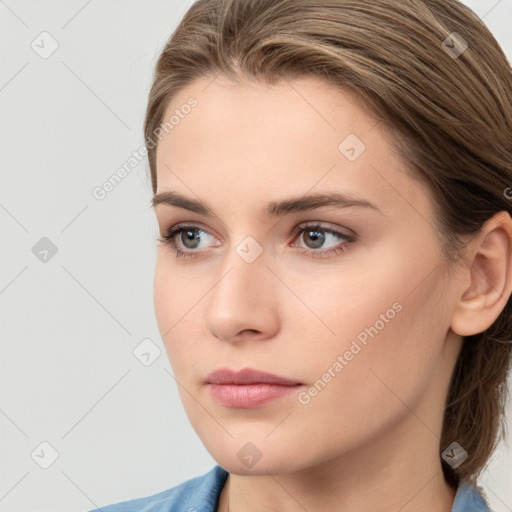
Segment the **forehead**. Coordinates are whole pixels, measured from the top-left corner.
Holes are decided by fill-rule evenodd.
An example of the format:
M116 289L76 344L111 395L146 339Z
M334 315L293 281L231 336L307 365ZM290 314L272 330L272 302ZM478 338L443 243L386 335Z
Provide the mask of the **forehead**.
M180 120L172 129L172 139L178 143L180 138L195 136L199 143L209 141L224 141L227 137L247 144L251 138L260 141L274 141L274 146L286 140L311 140L320 139L330 135L329 140L338 138L347 130L357 131L360 137L375 125L378 121L353 92L315 77L303 77L296 79L284 79L272 85L259 81L249 81L234 82L222 74L220 77L210 76L201 77L179 91L173 98L166 110L164 121L182 110L191 110L188 114L180 116ZM192 109L187 109L186 104L193 97L198 105Z
M368 199L380 204L383 210L394 208L400 195L424 202L425 190L407 175L405 165L399 158L387 137L386 126L375 118L355 94L317 78L286 79L272 85L261 82L234 82L226 77L205 76L193 82L178 92L166 109L164 121L174 115L179 120L168 133L164 133L157 149L157 170L158 192L165 190L191 191L200 198L208 197L214 191L221 194L235 192L242 202L242 190L251 191L249 200L256 198L259 190L264 195L283 196L303 194L314 188L341 190L358 194L365 192ZM191 109L182 107L191 101L193 97L197 105Z

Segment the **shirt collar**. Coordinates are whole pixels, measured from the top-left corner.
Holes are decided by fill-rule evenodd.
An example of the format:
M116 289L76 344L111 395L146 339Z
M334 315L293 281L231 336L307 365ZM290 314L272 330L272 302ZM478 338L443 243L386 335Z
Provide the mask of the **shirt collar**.
M482 488L463 480L459 485L454 501L452 509L452 512L491 512L489 506L484 497Z

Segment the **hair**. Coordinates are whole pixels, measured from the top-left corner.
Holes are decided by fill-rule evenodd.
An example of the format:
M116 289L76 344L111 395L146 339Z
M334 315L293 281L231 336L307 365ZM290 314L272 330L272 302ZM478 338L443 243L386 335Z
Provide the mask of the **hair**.
M200 78L221 73L235 81L257 80L272 84L287 78L317 77L353 93L387 128L393 148L404 161L411 175L427 185L436 211L436 229L446 261L454 263L465 248L464 238L477 236L488 219L502 210L512 213L511 202L506 191L512 182L512 69L503 51L489 30L473 11L456 0L198 0L191 6L166 44L156 64L144 125L153 192L157 189L156 154L158 145L153 141L169 103L178 91ZM446 398L439 449L444 478L450 486L457 487L463 479L474 485L506 431L505 413L512 348L511 298L496 321L482 333L464 337L462 348L454 368ZM469 455L456 469L445 462L440 453L455 440ZM459 54L448 52L462 38L469 45Z

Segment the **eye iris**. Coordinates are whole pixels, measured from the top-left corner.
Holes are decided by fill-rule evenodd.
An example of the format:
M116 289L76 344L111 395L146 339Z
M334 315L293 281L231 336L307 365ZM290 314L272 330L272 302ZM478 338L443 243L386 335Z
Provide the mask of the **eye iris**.
M199 235L196 233L200 230L196 229L187 229L181 232L181 240L184 246L190 249L192 249L196 248L199 243ZM192 245L188 245L189 242L192 242ZM194 243L197 242L196 246Z
M321 231L315 229L311 230L311 229L304 232L307 233L309 237L313 239L313 244L309 247L316 248L321 247L323 244L325 240L325 235L321 233ZM308 246L307 239L305 237L305 241ZM311 236L309 235L314 234Z

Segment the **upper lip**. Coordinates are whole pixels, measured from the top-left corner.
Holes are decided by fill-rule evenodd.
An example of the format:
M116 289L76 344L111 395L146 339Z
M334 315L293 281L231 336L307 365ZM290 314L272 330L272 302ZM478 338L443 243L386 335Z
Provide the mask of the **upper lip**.
M210 384L233 384L238 385L263 383L285 385L290 386L300 384L299 382L288 379L260 370L249 368L244 368L238 371L227 368L220 368L209 374L206 380L206 383Z

